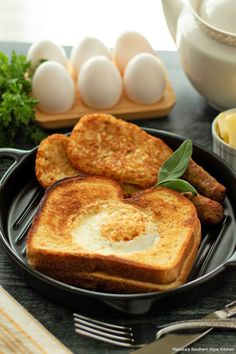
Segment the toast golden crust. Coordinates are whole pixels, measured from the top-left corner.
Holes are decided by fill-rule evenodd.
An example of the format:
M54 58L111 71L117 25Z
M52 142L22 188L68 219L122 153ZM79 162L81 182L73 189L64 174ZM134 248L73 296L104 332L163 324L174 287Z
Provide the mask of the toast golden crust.
M144 188L149 187L155 184L157 177L157 172L164 161L171 155L172 151L162 140L151 136L134 124L126 122L106 114L90 114L81 118L74 128L70 137L67 150L68 156L73 166L87 174L102 176L113 178L122 183L130 183Z
M44 268L38 268L39 271L55 279L73 285L99 291L117 293L138 293L162 291L173 289L185 283L190 272L196 256L201 237L201 228L199 223L196 227L194 234L194 244L191 250L187 256L179 275L176 280L169 283L152 283L130 279L123 277L114 276L98 272L90 273L74 271L75 272L67 271L61 271Z
M201 227L199 222L194 231L194 243L192 248L188 254L178 277L173 281L169 283L152 283L130 279L124 277L114 276L99 272L85 272L71 271L55 270L47 268L39 267L38 270L53 278L71 285L77 286L99 291L117 293L138 293L162 291L173 289L185 283L190 272L196 256L201 237Z
M69 139L68 137L62 134L53 134L42 140L38 148L36 157L35 168L36 177L38 181L42 187L46 188L62 178L79 175L82 174L72 166L67 156L67 152L66 152Z
M109 179L98 177L74 177L57 183L48 190L34 219L27 241L27 254L29 262L35 269L46 269L50 272L64 274L80 274L77 280L81 277L81 273L98 274L106 274L108 278L113 277L121 277L125 274L127 279L148 283L161 284L168 284L177 280L181 273L187 257L192 250L196 251L200 238L199 231L196 242L194 236L200 225L194 206L188 199L173 191L166 188L151 189L137 195L133 198L124 200L119 185ZM187 273L191 269L191 261L188 265ZM87 225L91 225L86 230Z

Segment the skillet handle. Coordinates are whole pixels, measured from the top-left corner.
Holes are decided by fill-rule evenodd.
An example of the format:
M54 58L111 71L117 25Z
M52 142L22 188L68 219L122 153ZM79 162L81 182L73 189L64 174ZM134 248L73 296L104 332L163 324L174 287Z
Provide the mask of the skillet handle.
M30 151L28 150L23 150L12 148L0 148L0 159L3 158L7 158L12 160L16 163L18 163L22 158L25 155Z
M9 174L20 162L26 156L30 153L31 150L23 150L11 148L0 148L0 160L6 158L4 159L8 159L13 160L13 162L0 179L0 187Z

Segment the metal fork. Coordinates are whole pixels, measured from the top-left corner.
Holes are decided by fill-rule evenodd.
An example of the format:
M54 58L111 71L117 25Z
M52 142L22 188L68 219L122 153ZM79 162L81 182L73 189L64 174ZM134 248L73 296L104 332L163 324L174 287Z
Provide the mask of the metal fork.
M169 323L169 324L162 326L157 326L149 323L135 324L131 326L124 326L103 322L74 313L74 318L75 332L88 337L120 346L132 348L138 348L143 346L153 340L159 339L162 335L180 330L184 330L221 328L236 329L236 319L209 319L189 320Z

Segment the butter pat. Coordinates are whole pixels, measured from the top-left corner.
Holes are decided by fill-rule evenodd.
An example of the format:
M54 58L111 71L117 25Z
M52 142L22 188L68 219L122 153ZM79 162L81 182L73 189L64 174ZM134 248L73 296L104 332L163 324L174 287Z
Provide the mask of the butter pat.
M227 122L226 120L227 114L223 112L218 116L218 122L219 134L222 139L227 143L229 143L229 136Z
M236 148L236 113L233 113L226 116L226 122L228 130L229 145L235 148Z
M219 135L223 140L225 142L231 146L231 147L236 148L236 112L234 112L230 113L226 111L227 112L222 112L218 117L218 129Z

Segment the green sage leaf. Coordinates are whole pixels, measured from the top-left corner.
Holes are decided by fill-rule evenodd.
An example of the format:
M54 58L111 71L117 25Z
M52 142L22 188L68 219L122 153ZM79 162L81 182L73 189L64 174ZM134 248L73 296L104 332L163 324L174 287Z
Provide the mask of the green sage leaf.
M163 164L160 169L157 183L167 180L180 178L184 173L188 166L192 153L192 141L188 139L182 143L179 147Z
M156 187L161 187L161 186L176 190L177 192L182 193L190 192L194 194L194 195L198 194L197 190L189 183L187 181L180 179L171 179L163 181L157 183Z

